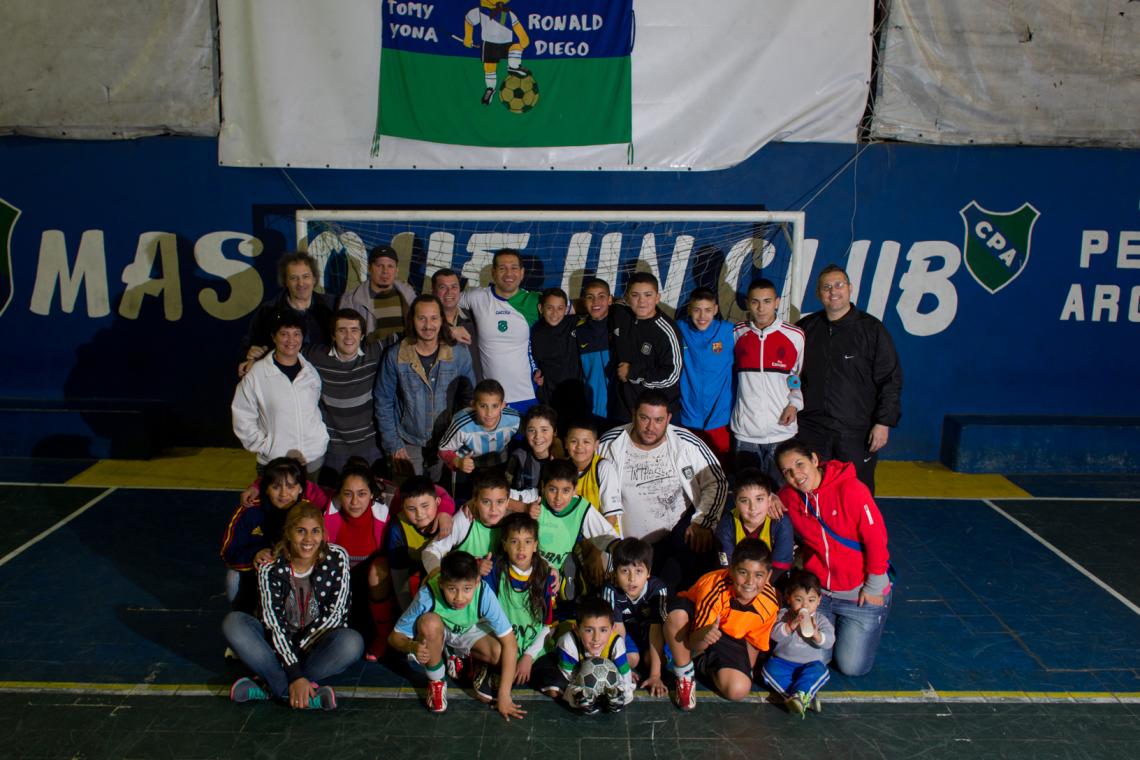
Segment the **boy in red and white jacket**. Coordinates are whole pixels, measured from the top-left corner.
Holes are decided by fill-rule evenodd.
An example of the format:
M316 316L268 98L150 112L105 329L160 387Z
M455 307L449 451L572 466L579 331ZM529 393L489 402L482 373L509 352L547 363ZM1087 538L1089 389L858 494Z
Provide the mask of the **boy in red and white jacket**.
M784 482L773 455L778 444L795 436L797 432L796 414L804 407L799 378L804 350L804 332L778 318L780 299L775 285L767 279L759 279L751 283L747 295L749 320L737 324L734 333L734 370L737 390L730 425L737 442L737 471L751 466L760 469L778 485Z

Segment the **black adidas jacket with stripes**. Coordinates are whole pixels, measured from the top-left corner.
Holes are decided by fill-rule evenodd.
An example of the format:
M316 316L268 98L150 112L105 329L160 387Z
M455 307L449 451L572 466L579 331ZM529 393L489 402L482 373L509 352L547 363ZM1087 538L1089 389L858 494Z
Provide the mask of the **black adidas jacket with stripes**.
M629 422L642 391L653 388L663 391L669 400L669 411L674 414L680 413L680 380L682 364L682 338L673 320L659 311L650 319L638 320L626 306L615 304L611 313L611 334L615 367L624 361L631 365L626 382L617 381L614 387L618 403L611 406L618 421Z

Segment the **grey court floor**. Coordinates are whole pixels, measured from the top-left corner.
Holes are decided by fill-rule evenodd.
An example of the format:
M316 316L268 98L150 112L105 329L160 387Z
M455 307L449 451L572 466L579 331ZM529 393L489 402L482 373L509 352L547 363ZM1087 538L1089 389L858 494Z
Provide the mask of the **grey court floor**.
M24 479L0 468L9 481L0 489L0 708L4 758L489 757L798 757L1140 757L1140 495L1134 478L1018 478L1029 499L882 498L898 578L897 595L874 672L860 680L834 676L824 693L824 712L801 721L770 702L759 688L746 703L730 704L705 691L694 714L682 714L665 700L640 699L620 714L580 718L536 694L519 693L528 717L508 724L456 688L447 714L431 716L420 703L417 679L398 668L364 662L335 680L341 707L333 713L292 712L272 704L233 705L224 696L239 670L224 661L219 622L227 607L221 592L220 536L236 499L233 491L81 487Z

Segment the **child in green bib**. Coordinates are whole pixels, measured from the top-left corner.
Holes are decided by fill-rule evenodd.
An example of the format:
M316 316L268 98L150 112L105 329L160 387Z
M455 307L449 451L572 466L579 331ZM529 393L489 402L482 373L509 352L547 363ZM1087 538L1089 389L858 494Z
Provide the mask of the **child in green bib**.
M509 484L504 474L496 470L485 470L476 477L473 490L474 496L469 508L460 511L454 518L449 536L436 538L424 547L421 559L429 578L438 572L442 560L449 552L457 550L466 552L477 558L481 576L486 576L490 572L493 556L498 546L498 525L508 511L509 499Z
M551 649L550 628L553 621L553 604L558 588L558 577L539 553L539 527L537 521L524 513L515 513L506 517L499 526L501 541L494 567L487 580L495 592L514 630L520 653L515 680L516 685L527 684L531 679L532 668L536 660Z
M618 538L615 529L588 500L576 494L578 470L569 459L555 459L543 465L540 491L542 498L536 514L533 509L531 515L537 518L539 529L538 542L542 556L563 578L567 577L566 561L580 541L588 546L582 554L587 560L583 569L586 579L595 586L601 586L606 568L606 552Z
M463 551L455 551L444 557L437 574L428 579L397 623L389 639L392 648L413 656L426 669L429 680L427 706L433 712L443 712L447 706L445 654L449 652L460 657L469 656L485 665L498 666L501 674L497 691L492 701L500 714L507 720L524 717L525 711L512 700L511 690L516 674L518 648L513 628L491 587L481 579L477 559Z

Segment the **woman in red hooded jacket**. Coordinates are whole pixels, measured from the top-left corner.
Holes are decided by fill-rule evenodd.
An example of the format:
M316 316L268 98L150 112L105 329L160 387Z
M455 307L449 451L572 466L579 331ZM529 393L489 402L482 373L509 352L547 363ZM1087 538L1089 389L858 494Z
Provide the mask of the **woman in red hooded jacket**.
M816 454L800 441L792 439L777 447L776 458L787 484L778 495L787 510L804 556L804 568L818 577L824 590L819 609L833 624L837 633L833 654L835 667L845 675L858 676L870 672L891 603L891 582L888 576L889 559L887 532L882 516L868 488L857 478L853 464L837 461L821 462Z

